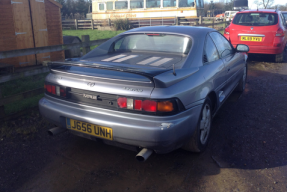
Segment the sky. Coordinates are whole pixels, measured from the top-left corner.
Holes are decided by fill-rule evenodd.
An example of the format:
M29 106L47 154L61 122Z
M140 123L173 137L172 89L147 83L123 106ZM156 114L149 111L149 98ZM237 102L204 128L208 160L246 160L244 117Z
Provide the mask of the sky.
M248 0L249 7L252 9L256 9L257 7L257 5L253 3L255 1L253 0ZM282 5L286 3L287 3L286 1L282 0L274 0L274 4L272 5L282 4Z
M258 8L257 7L257 5L253 3L255 0L248 0L249 8L254 9ZM274 4L272 5L283 4L287 3L287 1L283 0L274 0ZM219 2L221 0L212 0L215 2ZM257 1L261 1L263 0L259 0ZM209 1L211 0L207 0Z

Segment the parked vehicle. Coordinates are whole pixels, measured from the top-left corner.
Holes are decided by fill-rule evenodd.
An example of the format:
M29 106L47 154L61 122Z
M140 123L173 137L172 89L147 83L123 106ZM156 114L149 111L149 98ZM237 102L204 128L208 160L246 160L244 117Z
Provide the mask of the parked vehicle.
M224 19L224 14L225 13L221 14L216 15L216 16L215 20L218 21L223 21Z
M285 22L287 25L287 11L282 11L282 15L284 16Z
M137 28L123 33L107 41L77 61L50 62L51 70L45 81L45 97L38 102L41 114L57 126L56 133L62 128L70 131L75 134L89 139L100 140L107 144L116 145L141 151L138 155L138 160L145 160L152 152L161 153L167 153L182 147L188 151L201 152L206 148L210 135L212 118L227 98L235 89L242 92L245 87L247 68L246 62L247 58L248 46L239 44L235 50L225 37L217 31L210 28L182 26L158 26Z
M287 26L284 18L281 12L276 10L247 10L237 13L231 24L225 29L224 35L232 44L235 48L239 44L244 43L248 45L250 49L249 53L267 54L271 54L275 55L275 62L283 62L283 52L287 42Z
M226 21L232 21L232 20L238 11L225 11L225 15Z

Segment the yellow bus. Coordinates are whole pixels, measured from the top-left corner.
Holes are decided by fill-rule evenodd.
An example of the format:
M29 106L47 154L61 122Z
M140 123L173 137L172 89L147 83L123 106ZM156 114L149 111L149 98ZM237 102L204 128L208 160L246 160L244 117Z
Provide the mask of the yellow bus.
M161 18L174 17L183 17L190 18L194 17L203 16L204 12L204 4L203 0L92 0L92 19L96 20L107 19L112 19L127 18L132 19L143 18L156 18L163 17Z

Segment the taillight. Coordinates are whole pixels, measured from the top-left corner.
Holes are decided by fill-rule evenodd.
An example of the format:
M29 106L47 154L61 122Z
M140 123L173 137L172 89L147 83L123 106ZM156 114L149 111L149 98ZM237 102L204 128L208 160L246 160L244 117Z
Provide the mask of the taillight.
M162 102L158 102L157 105L159 111L164 112L169 112L174 110L173 103L169 101L160 101Z
M226 29L225 27L224 35L225 34L229 35L230 30L229 27L229 25Z
M119 97L117 101L119 107L122 108L127 108L127 98L121 97Z
M156 100L142 99L138 99L122 97L118 97L117 101L118 105L119 108L126 109L134 110L139 111L157 113L168 113L175 112L179 110L177 104L176 99L162 100Z
M148 100L144 100L142 104L142 107L144 111L152 112L156 112L157 110L157 103L156 101Z
M142 110L142 100L134 100L134 109L137 110Z
M66 92L66 88L61 86L50 84L46 82L44 87L46 91L46 93L57 96L66 98L67 94Z
M284 36L284 32L282 28L279 28L277 31L275 36L279 37L283 37Z

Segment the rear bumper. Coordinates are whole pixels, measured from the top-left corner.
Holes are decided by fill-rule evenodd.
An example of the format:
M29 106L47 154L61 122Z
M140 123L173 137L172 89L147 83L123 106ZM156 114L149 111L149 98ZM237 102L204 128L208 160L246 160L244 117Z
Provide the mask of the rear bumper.
M266 46L260 46L248 45L250 50L249 51L248 53L265 54L279 54L283 52L284 48L284 46L280 47ZM235 49L237 45L238 44L232 44ZM244 44L243 42L242 44Z
M113 142L136 147L143 147L151 149L158 153L167 153L181 147L185 143L187 139L191 137L197 126L198 119L202 106L201 104L178 114L171 116L152 116L116 111L83 105L60 100L46 95L46 96L39 101L39 108L42 115L50 121L60 127L66 128L65 119L68 118L75 119L81 121L112 128L113 132ZM81 133L76 134L89 139L93 139L96 137ZM103 142L107 143L111 142L103 139Z

